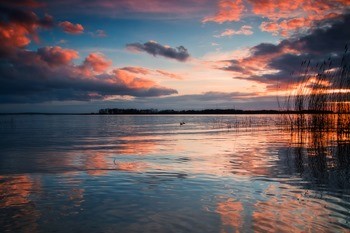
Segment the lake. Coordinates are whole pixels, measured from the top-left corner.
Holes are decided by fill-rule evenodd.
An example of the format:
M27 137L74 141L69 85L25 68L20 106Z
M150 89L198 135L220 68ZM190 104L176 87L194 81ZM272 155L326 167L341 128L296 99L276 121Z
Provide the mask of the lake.
M310 133L294 134L280 126L280 115L165 115L133 116L119 115L1 115L0 123L0 232L350 232L350 140L331 133L314 134Z

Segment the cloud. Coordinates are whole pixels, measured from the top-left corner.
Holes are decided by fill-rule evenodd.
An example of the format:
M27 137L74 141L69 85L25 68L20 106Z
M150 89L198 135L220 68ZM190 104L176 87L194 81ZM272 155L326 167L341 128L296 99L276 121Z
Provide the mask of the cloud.
M258 16L262 17L264 21L263 21L259 28L263 31L269 32L275 35L279 35L287 37L295 33L304 32L313 27L317 27L317 24L325 20L338 18L349 10L350 5L350 1L346 0L337 0L333 1L325 0L320 0L316 1L310 0L282 1L284 0L243 0L221 0L218 4L218 12L213 16L205 17L201 22L213 22L220 23L238 21L245 17ZM228 35L233 31L227 31Z
M60 22L59 25L63 30L65 32L69 34L82 34L84 31L84 27L80 24L74 24L68 21L63 21L65 22Z
M0 43L0 103L41 103L49 101L57 101L76 100L81 101L98 100L102 100L111 96L125 96L140 97L159 96L177 94L176 90L158 85L155 81L116 69L107 71L112 62L99 53L92 53L87 56L80 65L74 65L73 60L79 57L78 52L72 49L67 49L57 46L48 46L39 48L35 51L30 50L26 47L31 42L31 38L38 40L37 31L42 28L49 28L53 26L52 16L46 16L40 19L37 15L30 11L12 9L0 7L0 11L3 16L0 20L0 36L2 43Z
M45 6L45 4L44 3L33 0L17 0L13 1L3 1L0 3L11 7L25 7L36 8Z
M168 46L164 46L154 41L150 41L143 44L139 43L135 43L127 44L126 46L130 51L145 52L154 56L162 56L168 58L177 60L183 62L187 60L190 56L186 48L182 46L180 46L176 48L172 48Z
M54 26L53 18L49 15L45 15L43 18L39 18L34 12L18 9L0 6L0 13L2 16L0 19L0 57L7 55L15 49L18 48L23 48L29 44L32 39L38 42L39 38L37 34L37 30L41 28L48 29Z
M46 8L54 12L56 16L67 17L74 16L78 10L81 14L90 15L97 15L107 17L116 17L116 16L124 18L155 18L159 19L170 18L199 17L201 17L210 13L212 7L214 6L215 2L211 0L179 0L175 1L153 0L144 1L140 0L91 0L87 1L81 0L62 0L58 1L44 0L40 0L46 4Z
M100 29L99 29L94 32L89 32L89 34L93 37L101 37L99 38L107 37L107 35L105 31Z
M157 70L148 69L141 67L124 67L119 70L123 70L132 73L144 75L156 76L160 74L161 76L168 77L168 78L182 80L182 78L180 75L162 70L157 69Z
M210 109L208 108L217 109L233 108L242 109L278 109L278 104L276 100L276 96L260 96L259 93L253 92L245 93L247 92L205 92L198 94L181 95L171 96L167 96L160 98L149 97L148 99L142 98L136 98L131 101L122 101L122 105L126 108L138 108L175 109L183 110L190 109Z
M245 8L243 3L242 0L220 0L218 4L218 12L213 16L206 17L201 21L204 23L208 22L225 23L223 22L239 21L241 18L242 13Z
M229 36L230 37L234 35L251 35L253 34L252 27L247 25L243 25L239 30L227 29L225 31L218 35L213 36L218 38L221 37Z
M101 53L90 53L85 59L81 68L85 70L91 70L98 73L104 72L108 69L107 68L111 66L112 62L112 61L105 58L105 56Z
M78 58L79 56L77 51L69 49L62 49L62 48L58 46L53 46L55 47L49 47L39 48L36 55L44 62L48 64L48 65L52 67L57 66L66 65L70 63L74 59Z
M292 38L283 40L277 44L262 43L250 49L250 55L242 58L226 61L228 65L221 69L232 72L235 78L250 80L266 84L268 89L275 89L279 85L280 88L285 88L300 81L295 75L300 69L302 62L306 60L311 60L311 65L321 64L330 57L333 61L333 69L339 66L342 55L344 52L344 46L349 43L350 33L348 26L350 23L350 15L345 15L341 21L337 20L329 20L324 22L327 27L320 26L319 28L312 30L309 34L296 38ZM330 85L335 85L335 83Z
M120 69L123 70L124 70L132 73L146 75L150 73L151 71L148 69L141 67L124 67Z
M55 43L57 44L66 44L68 41L64 39L60 39L60 40Z
M42 54L50 58L51 52L51 48L42 48L37 51L29 51L23 50L19 51L16 57L12 59L8 59L0 63L0 97L1 103L39 103L49 101L61 101L72 100L85 101L103 99L113 96L132 96L137 97L158 96L176 94L176 90L160 86L155 82L146 78L141 78L121 70L115 68L112 72L94 73L85 73L81 67L85 65L78 66L71 63L67 63L70 59L63 59L55 53L50 61L42 60ZM94 67L95 63L91 62L88 64ZM60 54L64 53L63 50Z
M180 75L169 72L168 72L161 70L157 70L155 71L162 75L168 77L172 79L175 79L182 80L182 77Z
M252 7L252 12L257 15L267 18L269 20L263 22L260 27L264 31L270 32L276 35L281 35L286 37L295 32L307 30L309 28L315 26L320 22L329 19L336 18L345 13L349 9L350 3L349 1L336 1L320 0L316 2L309 0L284 1L268 0L264 1L256 0L248 0Z

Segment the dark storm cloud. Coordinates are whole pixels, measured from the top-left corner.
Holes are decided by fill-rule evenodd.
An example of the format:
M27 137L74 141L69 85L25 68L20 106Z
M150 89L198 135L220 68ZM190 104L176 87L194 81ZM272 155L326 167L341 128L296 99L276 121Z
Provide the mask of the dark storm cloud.
M289 84L301 80L294 75L300 71L302 62L306 60L311 60L310 66L315 66L322 63L330 57L332 61L332 68L339 67L341 58L344 52L344 46L350 42L350 14L343 16L341 20L326 21L319 27L313 30L307 35L296 38L291 38L283 40L277 44L262 43L251 48L251 55L245 58L229 61L229 65L221 69L241 73L238 78L247 79L266 84L271 88L275 88L277 83L285 87ZM268 74L261 72L269 69L275 72Z
M176 47L178 48L173 48L159 44L159 43L152 41L150 41L143 44L139 43L135 43L127 44L126 47L131 50L133 51L146 52L154 56L162 56L168 58L177 60L183 62L187 60L190 56L186 48L182 46Z

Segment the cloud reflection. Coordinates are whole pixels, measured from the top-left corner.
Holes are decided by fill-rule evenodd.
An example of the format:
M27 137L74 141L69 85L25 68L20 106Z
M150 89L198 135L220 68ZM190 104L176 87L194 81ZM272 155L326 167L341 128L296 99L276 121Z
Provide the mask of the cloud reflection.
M228 198L226 201L217 203L217 207L216 212L220 215L222 223L222 228L223 228L221 232L239 232L243 225L243 212L244 208L242 203L238 201L231 198Z
M0 229L5 229L9 232L16 232L19 228L23 231L20 232L38 232L38 224L37 222L40 217L40 212L36 208L35 202L31 201L31 193L36 192L41 188L39 183L31 178L27 175L18 175L16 176L0 176L0 210L4 210L4 216L2 211L0 212L2 220L2 225Z

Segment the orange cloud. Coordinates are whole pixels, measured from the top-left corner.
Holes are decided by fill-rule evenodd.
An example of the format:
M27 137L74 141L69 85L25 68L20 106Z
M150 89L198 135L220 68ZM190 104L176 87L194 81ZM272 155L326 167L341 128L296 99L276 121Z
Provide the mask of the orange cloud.
M111 60L107 60L103 54L99 53L90 53L85 59L82 66L83 69L90 69L95 72L99 73L104 72L108 69L107 68L111 66L112 62Z
M53 66L67 65L68 64L74 59L78 58L79 56L77 51L70 49L64 49L59 46L55 46L51 47L47 47L39 48L37 53L40 57L40 59L48 64L48 65Z
M274 20L287 17L290 17L291 13L295 10L299 9L304 1L304 0L289 1L277 0L263 0L265 1L257 0L248 0L248 1L252 6L252 11L254 14L263 16Z
M49 28L53 26L53 18L48 15L40 19L34 12L29 11L25 11L13 9L0 9L0 14L3 16L0 20L0 42L1 40L0 49L0 53L6 53L13 52L13 50L19 48L23 48L28 45L31 41L33 39L38 42L39 38L36 31L40 28Z
M142 88L149 88L155 85L155 82L152 81L144 78L139 78L132 75L126 71L117 69L112 72L116 75L117 79L115 79L115 81L120 82L127 86L131 88L137 88L135 89Z
M267 20L262 23L260 27L263 31L271 32L275 35L289 36L293 32L306 29L311 27L316 23L323 20L337 17L349 9L350 4L350 0L334 0L336 1L320 0L316 1L312 0L297 0L293 1L275 0L245 0L244 4L241 0L221 0L218 5L219 11L213 16L205 17L202 22L211 22L221 23L234 21L238 21L243 17L253 14L266 18ZM235 34L233 30L227 30L222 36Z
M320 0L316 2L311 0L300 0L292 1L270 0L263 1L255 0L248 0L251 4L253 13L268 18L269 20L262 23L260 27L263 31L271 32L275 35L289 36L293 32L306 29L311 27L316 23L320 21L337 17L347 9L350 4L350 1L345 0L335 1Z
M68 21L64 21L64 22L59 23L59 25L63 30L65 32L69 34L80 34L84 32L84 27L80 24L74 24Z
M3 43L7 46L20 47L24 47L30 43L31 41L29 37L27 36L32 33L25 27L21 25L15 24L10 25L8 24L1 24L0 27L0 36L2 43Z
M263 31L270 32L275 35L281 35L285 37L289 36L291 32L297 31L298 30L312 27L313 24L318 21L322 20L335 18L339 16L339 14L335 13L328 13L330 14L319 16L314 16L310 15L309 17L303 17L288 19L283 20L278 22L274 21L264 22L260 25L260 29Z
M220 0L218 6L218 11L214 16L210 16L203 19L202 21L203 23L210 22L222 23L232 21L238 21L241 19L241 15L243 11L245 8L242 2L242 0Z

